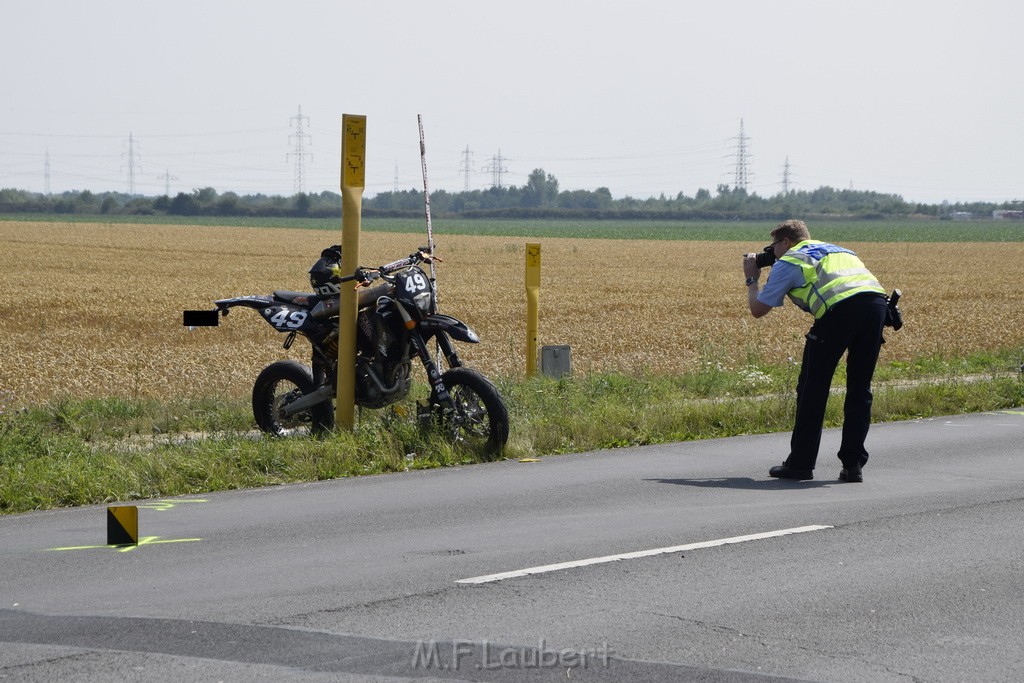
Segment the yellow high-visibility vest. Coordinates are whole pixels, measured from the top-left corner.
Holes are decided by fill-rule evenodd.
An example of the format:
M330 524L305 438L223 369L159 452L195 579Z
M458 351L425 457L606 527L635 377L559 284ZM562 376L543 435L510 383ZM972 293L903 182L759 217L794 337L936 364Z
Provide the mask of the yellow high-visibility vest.
M815 240L803 240L784 254L779 260L798 266L803 273L805 285L789 291L788 295L795 304L814 315L818 320L838 303L852 296L866 292L885 294L885 290L863 263L852 251L835 245Z

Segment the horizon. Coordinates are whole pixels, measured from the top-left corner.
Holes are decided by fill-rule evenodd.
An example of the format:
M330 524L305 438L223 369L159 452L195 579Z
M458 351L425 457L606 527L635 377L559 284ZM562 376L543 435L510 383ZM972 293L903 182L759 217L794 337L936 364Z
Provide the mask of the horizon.
M11 190L48 198L70 195L80 195L85 192L98 196L109 195L123 196L132 199L155 200L165 196L172 199L180 194L190 195L212 188L218 197L233 193L242 199L260 197L294 200L299 194L272 194L264 192L240 193L230 190L220 191L213 187L195 188L189 191L172 192L170 195L137 193L131 194L121 190L107 190L73 189L47 193L21 188L0 186L0 190ZM828 189L838 192L850 191L854 193L873 194L888 197L898 197L906 204L913 206L941 207L948 206L953 207L979 204L986 205L1011 205L1015 207L1024 204L1024 200L984 200L957 202L944 201L935 203L909 201L897 195L888 194L869 189L849 189L822 186L811 189L792 189L791 193L812 193L819 190ZM613 201L631 200L640 202L657 201L662 197L633 197L629 196L617 197L612 193ZM310 196L319 196L325 193L335 195L341 200L341 188L334 190L330 189L303 193ZM748 194L763 200L780 198L781 193L769 196L758 195L755 191ZM441 188L437 190L431 190L431 194L441 191L451 195L456 195L464 191ZM394 192L394 190L384 190L373 195L363 195L362 200L373 200L377 195ZM423 188L408 188L397 192L403 193L412 192L423 195ZM590 192L609 188L596 188L592 190L564 190L560 188L558 193L579 191ZM476 188L468 192L486 192L493 188ZM675 201L676 195L671 196L665 195L664 200ZM685 195L686 200L696 200L694 195ZM559 207L537 207L538 208L555 209ZM711 202L718 195L712 193ZM508 190L514 186L498 188Z
M832 187L897 195L909 203L1004 203L1024 198L1024 138L1013 134L1024 113L1024 93L1017 86L1018 49L1000 30L1024 20L1024 5L1007 0L921 0L848 2L726 0L710 4L593 1L585 4L524 0L511 7L462 0L406 1L360 5L319 0L297 0L286 7L267 0L183 0L165 8L118 0L95 2L10 0L7 17L14 30L0 43L5 103L0 109L0 184L40 192L133 190L174 195L197 188L280 196L338 190L342 114L367 115L367 195L422 186L417 116L423 115L430 190L483 189L495 184L523 186L531 170L543 167L566 190L609 188L615 197L650 198L744 183L748 191L767 198L782 188Z

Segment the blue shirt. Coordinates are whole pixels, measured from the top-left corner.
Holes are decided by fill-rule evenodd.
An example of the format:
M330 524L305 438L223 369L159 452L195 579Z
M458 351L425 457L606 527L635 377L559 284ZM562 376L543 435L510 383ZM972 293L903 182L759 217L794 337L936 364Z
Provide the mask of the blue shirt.
M769 276L764 287L757 295L757 300L772 307L779 307L783 306L786 294L791 290L805 285L804 275L801 268L785 261L777 260L772 266Z

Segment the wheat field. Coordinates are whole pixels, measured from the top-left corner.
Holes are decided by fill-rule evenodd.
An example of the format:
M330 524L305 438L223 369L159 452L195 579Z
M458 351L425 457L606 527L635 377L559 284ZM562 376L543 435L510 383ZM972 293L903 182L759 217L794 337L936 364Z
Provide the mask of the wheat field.
M0 222L0 332L5 346L0 358L0 387L27 403L66 397L186 398L248 395L254 377L268 362L287 357L308 360L308 344L298 341L289 352L281 348L284 338L252 311L237 309L217 327L188 330L181 324L184 309L212 309L212 299L284 289L308 290L307 272L323 247L340 240L340 234L313 230L40 222ZM633 241L562 238L542 240L542 288L540 296L540 344L569 344L574 372L683 373L715 364L731 368L798 358L810 318L788 305L757 321L748 314L741 265L741 253L759 246L731 242ZM881 362L935 355L953 357L981 350L1024 346L1024 307L1020 304L1018 265L1024 258L1024 243L957 244L953 253L932 243L850 243L886 287L903 290L904 330L888 333ZM526 238L445 236L441 224L437 241L440 310L468 322L482 338L479 345L459 345L466 362L491 376L515 378L524 374L526 299L523 274ZM422 243L423 235L364 232L359 262L372 267L407 255Z

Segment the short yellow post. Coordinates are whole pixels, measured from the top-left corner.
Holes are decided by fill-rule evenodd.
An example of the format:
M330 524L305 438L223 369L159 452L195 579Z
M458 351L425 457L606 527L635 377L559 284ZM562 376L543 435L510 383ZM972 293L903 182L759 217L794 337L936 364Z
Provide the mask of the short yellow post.
M541 244L526 243L525 278L527 298L527 329L526 352L526 375L529 377L537 375L538 356L539 302L541 255Z
M366 116L344 114L342 123L341 193L342 197L342 251L341 270L346 275L355 272L359 265L359 238L361 222L361 203L365 182L365 150ZM355 425L355 373L357 294L353 286L347 282L341 289L340 299L337 388L335 421L337 428L351 431Z
M133 505L107 506L107 545L138 545L138 507Z

